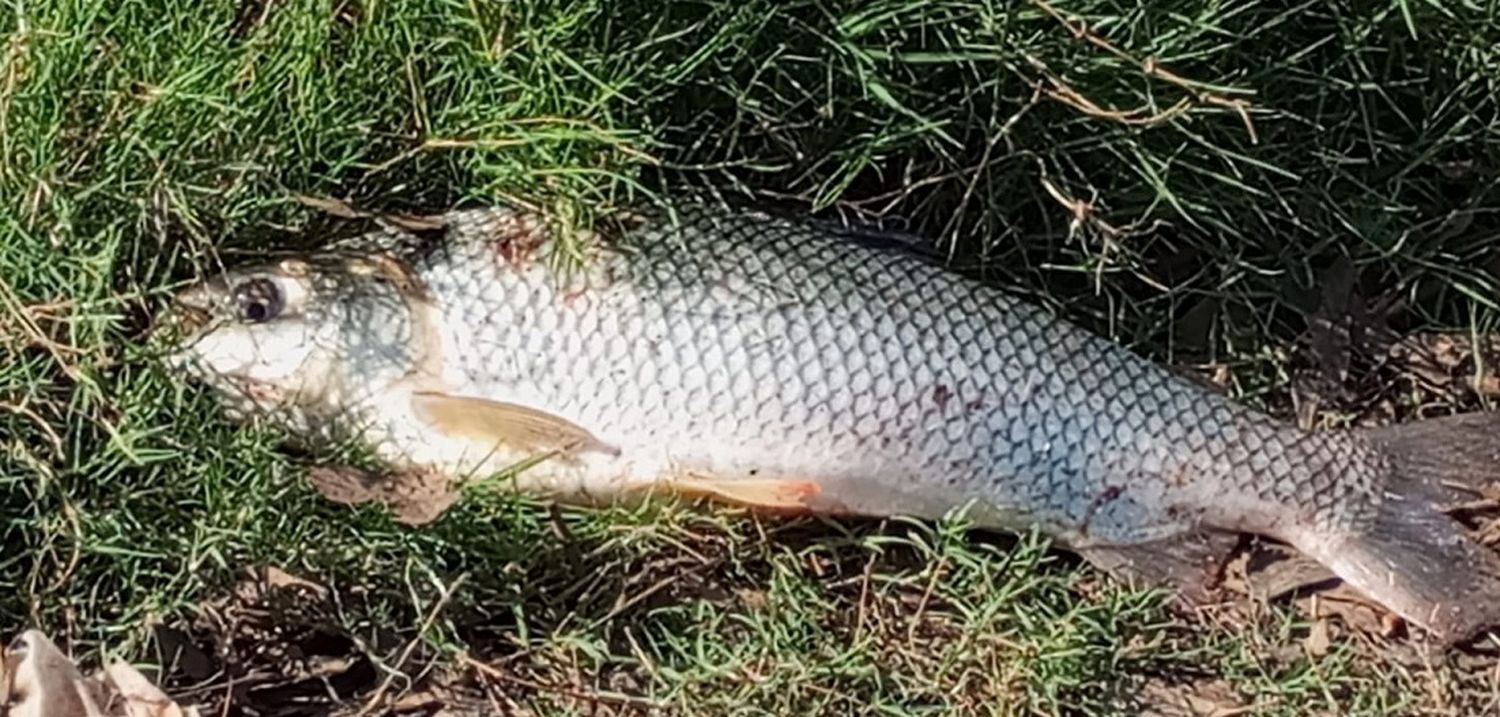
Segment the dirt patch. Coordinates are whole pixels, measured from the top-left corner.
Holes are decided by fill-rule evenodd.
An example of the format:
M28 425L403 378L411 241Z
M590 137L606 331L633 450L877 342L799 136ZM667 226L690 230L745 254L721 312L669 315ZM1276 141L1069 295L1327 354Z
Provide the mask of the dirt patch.
M1141 713L1142 717L1232 717L1254 713L1255 707L1246 703L1230 683L1220 680L1204 680L1179 683L1173 683L1159 679L1153 679L1142 689L1142 698L1147 705Z

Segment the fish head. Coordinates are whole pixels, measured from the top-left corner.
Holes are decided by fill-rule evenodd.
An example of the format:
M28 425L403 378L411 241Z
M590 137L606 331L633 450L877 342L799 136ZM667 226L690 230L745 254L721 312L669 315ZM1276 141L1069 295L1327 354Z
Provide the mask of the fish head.
M189 287L177 294L159 325L172 333L167 363L187 381L206 385L222 398L232 419L255 414L294 418L299 425L347 409L351 384L368 394L380 390L380 378L411 371L418 349L408 302L399 273L388 266L362 257L298 257L233 269Z
M321 350L317 281L309 263L296 258L234 269L186 288L174 297L170 308L158 324L158 330L170 330L173 347L166 363L188 380L208 385L229 400L233 409L269 411L302 387Z

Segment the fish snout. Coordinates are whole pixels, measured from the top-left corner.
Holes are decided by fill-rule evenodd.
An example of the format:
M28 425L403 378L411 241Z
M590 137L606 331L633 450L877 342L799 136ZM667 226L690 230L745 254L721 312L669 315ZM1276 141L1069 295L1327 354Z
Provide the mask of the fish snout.
M158 315L149 330L149 338L153 340L163 340L171 344L177 344L199 335L211 322L214 315L214 303L210 293L205 286L194 286L175 294L169 306Z

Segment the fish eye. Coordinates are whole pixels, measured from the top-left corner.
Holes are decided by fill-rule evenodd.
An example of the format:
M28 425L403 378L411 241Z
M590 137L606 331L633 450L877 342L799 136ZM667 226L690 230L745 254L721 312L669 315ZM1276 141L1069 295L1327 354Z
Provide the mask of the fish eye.
M274 319L279 315L283 307L283 296L278 286L272 280L264 278L255 278L239 284L234 291L234 298L241 319L251 323L260 323Z

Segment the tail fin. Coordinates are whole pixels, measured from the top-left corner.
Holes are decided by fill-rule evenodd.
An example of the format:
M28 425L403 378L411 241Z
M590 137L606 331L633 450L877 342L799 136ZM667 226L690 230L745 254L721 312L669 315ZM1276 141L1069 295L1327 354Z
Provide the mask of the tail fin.
M1364 437L1390 461L1376 518L1362 534L1326 536L1312 553L1344 581L1446 643L1465 640L1486 627L1500 627L1500 555L1470 539L1462 525L1444 512L1455 505L1478 497L1481 489L1500 486L1500 414L1468 414L1364 431Z

